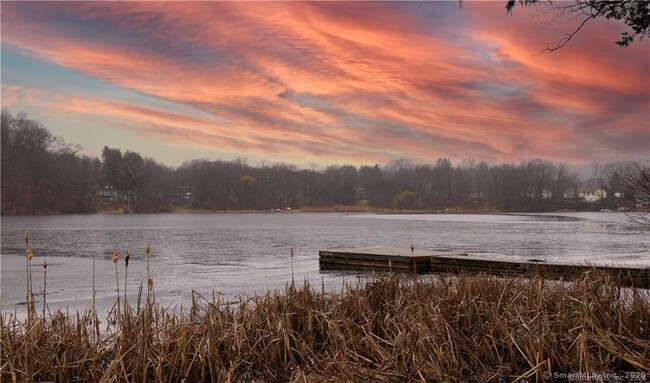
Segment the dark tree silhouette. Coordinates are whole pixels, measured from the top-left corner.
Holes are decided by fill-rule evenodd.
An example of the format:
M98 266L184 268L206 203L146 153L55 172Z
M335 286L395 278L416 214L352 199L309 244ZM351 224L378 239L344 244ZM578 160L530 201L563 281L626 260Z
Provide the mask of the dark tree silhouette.
M556 12L553 20L558 22L575 21L577 26L553 46L547 46L544 51L552 52L565 46L589 21L600 18L619 20L624 22L631 30L623 32L619 40L614 43L620 46L628 46L637 39L641 40L645 37L650 37L650 1L624 0L603 1L599 0L575 0L571 2L547 2L539 0L508 0L506 4L506 11L510 14L517 5L526 6L538 5L543 3L550 4L550 8L547 12Z
M66 144L62 139L53 135L40 122L30 119L23 112L14 117L8 110L3 109L1 119L1 175L2 187L1 210L3 214L30 214L52 212L94 212L93 199L96 183L100 173L98 161L77 154L78 147Z
M186 162L178 168L167 167L136 152L104 147L101 159L81 156L69 145L52 135L44 126L22 114L15 117L3 109L2 118L2 210L2 214L26 214L56 212L82 213L103 209L116 210L121 201L104 201L96 194L107 185L138 197L129 208L137 212L169 211L176 207L216 210L263 210L312 207L320 209L340 205L380 209L408 209L475 211L548 211L560 209L582 210L589 209L618 209L625 197L629 201L639 202L639 210L643 210L650 196L648 192L650 172L647 167L625 162L594 165L593 180L582 180L564 164L538 159L527 160L516 164L494 164L468 159L456 164L444 157L431 164L420 164L404 159L393 160L384 166L332 166L322 169L300 169L293 165L261 163L255 167L242 158L231 161L199 159ZM586 196L600 193L605 197L598 201L586 201ZM641 213L633 216L638 220L648 216Z

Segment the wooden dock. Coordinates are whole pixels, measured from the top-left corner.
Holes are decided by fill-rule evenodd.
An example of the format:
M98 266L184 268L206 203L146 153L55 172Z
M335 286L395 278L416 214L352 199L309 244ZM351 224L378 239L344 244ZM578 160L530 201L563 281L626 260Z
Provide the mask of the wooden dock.
M324 270L329 269L374 270L379 269L421 273L431 271L431 259L435 257L446 256L467 256L467 254L449 252L445 251L426 250L416 249L412 252L410 248L403 249L394 247L370 247L368 248L357 248L328 250L319 252L319 260L320 268Z
M650 288L650 266L644 267L556 263L533 259L529 260L512 257L500 256L489 257L481 256L473 256L465 253L435 250L414 249L413 253L410 248L381 247L336 249L319 251L319 262L321 270L380 270L410 273L427 273L431 272L454 273L473 273L482 272L498 275L508 275L527 274L534 272L553 278L574 276L593 269L597 269L617 278L621 284L646 288Z

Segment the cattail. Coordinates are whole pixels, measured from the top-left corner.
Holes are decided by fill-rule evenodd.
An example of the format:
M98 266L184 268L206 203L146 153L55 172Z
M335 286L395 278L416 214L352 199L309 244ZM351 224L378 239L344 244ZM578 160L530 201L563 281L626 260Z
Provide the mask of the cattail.
M25 231L26 256L25 260L26 264L26 287L27 289L26 294L26 298L28 318L31 319L32 310L31 309L33 299L31 299L32 295L31 282L31 260L33 256L32 252L29 248L29 231Z
M294 264L293 266L294 251L293 247L290 248L291 265L291 269L292 283L292 287L294 283Z
M151 252L151 247L149 242L148 241L145 251L147 262L147 272L148 288L147 299L149 302L150 296L150 292L153 286L153 281L150 277L150 260L149 260Z
M31 249L27 249L26 254L26 256L28 264L28 271L29 275L28 276L29 292L31 299L31 304L33 310L34 301L33 294L33 287L32 272L31 261L33 257L33 253Z
M27 306L28 318L32 319L33 303L32 281L31 272L31 261L33 257L33 253L31 249L30 250L27 244L26 256L27 288L27 300L26 298ZM28 234L26 234L26 243L28 243Z
M119 280L118 265L119 255L117 251L118 250L115 250L112 255L112 260L115 265L116 278L117 300L117 313L116 324L120 319L120 299Z
M124 315L128 318L127 314L128 314L127 292L128 274L128 268L129 260L130 256L128 251L125 251L124 256L125 266L124 287Z
M43 317L45 320L46 306L46 302L47 282L47 262L45 259L43 264L44 274L44 279L43 298Z
M97 330L97 326L96 299L96 288L95 275L96 277L95 270L95 264L96 260L95 253L93 253L92 262L92 312L94 316L95 322L95 327ZM95 335L95 339L97 339L98 333L96 330Z

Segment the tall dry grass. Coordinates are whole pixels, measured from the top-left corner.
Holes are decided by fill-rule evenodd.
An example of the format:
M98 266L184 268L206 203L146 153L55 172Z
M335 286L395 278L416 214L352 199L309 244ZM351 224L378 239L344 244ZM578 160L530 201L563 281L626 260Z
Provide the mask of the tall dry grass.
M207 299L195 294L190 311L166 311L149 298L141 308L123 310L116 326L107 326L99 340L93 335L93 312L70 315L58 312L47 318L39 317L23 322L8 314L1 317L2 382L39 381L76 382L319 382L323 381L384 382L426 381L431 382L493 382L518 380L544 381L543 372L580 372L647 371L650 359L650 298L647 290L620 289L609 276L593 271L572 282L547 281L540 277L499 278L483 275L417 279L392 276L345 288L338 293L317 292L306 283L302 286L288 285L284 292L271 292L251 298L241 297L238 304L228 304L218 297Z

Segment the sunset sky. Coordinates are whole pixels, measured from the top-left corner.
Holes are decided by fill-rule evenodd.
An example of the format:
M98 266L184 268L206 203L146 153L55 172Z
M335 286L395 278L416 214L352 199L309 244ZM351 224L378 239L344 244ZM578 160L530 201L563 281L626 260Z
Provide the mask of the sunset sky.
M68 142L82 145L84 154L99 155L103 145L134 150L173 167L193 158L228 159L247 157L252 164L262 159L305 166L336 164L382 164L401 157L430 163L441 157L509 162L538 157L571 163L639 159L650 154L650 45L648 38L625 49L614 44L626 27L620 22L601 20L590 23L565 47L556 52L539 54L548 42L551 46L574 28L572 23L544 24L552 15L540 15L544 8L517 8L512 15L505 15L504 2L465 2L461 9L456 2L289 2L255 3L212 2L134 3L126 2L2 3L2 105L15 114L22 110Z

